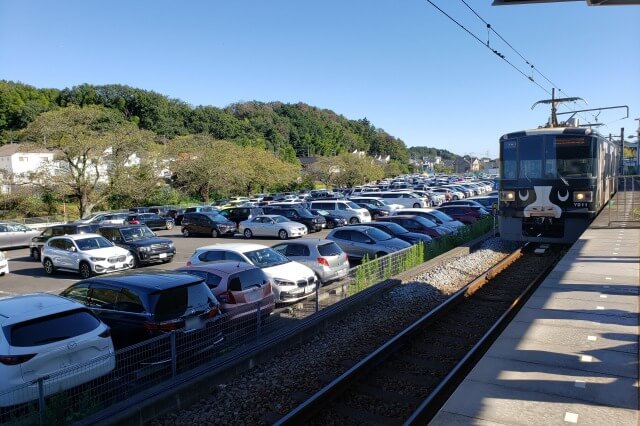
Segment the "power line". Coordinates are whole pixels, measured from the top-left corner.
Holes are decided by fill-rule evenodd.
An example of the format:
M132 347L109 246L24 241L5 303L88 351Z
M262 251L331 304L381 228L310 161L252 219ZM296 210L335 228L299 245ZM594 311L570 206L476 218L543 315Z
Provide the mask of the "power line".
M488 33L493 32L497 36L510 48L528 65L532 68L531 69L537 73L562 94L566 97L571 97L561 89L538 69L536 66L527 59L514 47L491 26L491 24L481 17L465 0L460 0L475 16L487 26ZM570 111L574 111L568 107L564 105L562 106ZM592 117L597 121L597 117L591 112ZM586 115L581 116L587 121ZM487 40L487 45L489 44L489 40ZM575 100L573 104L576 104ZM587 104L586 102L583 103Z
M491 48L488 43L483 42L481 39L465 27L459 22L435 4L430 0L425 0L429 3L440 12L461 28L475 39L482 45L490 50L500 58L508 64L519 73L536 85L548 94L551 95L551 92L534 80L532 76L529 76L521 70L506 58L503 54L496 50Z

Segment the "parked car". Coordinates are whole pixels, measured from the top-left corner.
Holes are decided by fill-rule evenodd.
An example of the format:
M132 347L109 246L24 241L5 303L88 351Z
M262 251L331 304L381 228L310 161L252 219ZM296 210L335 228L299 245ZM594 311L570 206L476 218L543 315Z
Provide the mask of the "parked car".
M271 248L260 244L240 243L231 243L227 244L219 244L197 248L187 262L187 266L203 264L209 262L231 261L248 263L262 268L269 278L272 284L272 288L277 302L291 302L303 299L314 292L317 284L314 272L306 266L288 259Z
M276 236L280 239L284 240L290 238L301 237L307 234L307 228L304 224L290 220L284 216L276 215L260 215L251 219L240 222L238 231L248 239L255 236L274 237Z
M272 248L289 259L300 263L312 269L316 275L318 280L323 284L327 283L333 280L339 279L347 275L350 267L347 254L334 242L326 239L301 239L296 241L280 243L272 247Z
M185 213L181 221L182 225L182 233L184 237L189 237L193 235L207 235L215 238L223 236L227 236L232 237L236 231L236 226L235 222L229 220L225 217L213 211L204 211L197 213Z
M11 222L0 222L0 248L28 247L30 244L32 239L40 234L40 231L32 229L24 225Z
M465 224L472 224L478 221L484 215L486 215L486 212L481 214L480 210L484 211L483 209L476 207L468 206L464 206L451 205L447 206L441 206L436 209L443 212L449 216Z
M166 216L173 218L176 226L180 226L184 215L184 209L170 209L169 211L168 209Z
M124 224L125 221L129 213L99 213L89 217L89 218L78 220L72 223L81 224L92 224L96 225L117 224Z
M361 225L364 226L370 226L385 232L394 237L405 241L411 244L417 244L421 242L426 245L432 243L432 238L426 234L413 232L410 231L398 224L393 222L381 221L377 221Z
M410 231L413 232L425 234L435 239L454 233L451 229L441 226L430 220L417 215L396 215L385 218L385 221L392 222L400 225Z
M484 196L479 196L471 198L470 200L474 201L480 204L487 210L490 212L492 211L493 205L497 205L499 204L498 195L482 195Z
M368 203L355 201L355 203L359 206L366 209L369 213L373 220L378 220L389 215L391 211L384 209L380 208Z
M315 214L303 207L289 207L276 205L276 206L269 205L262 208L265 214L281 215L295 222L303 223L307 228L307 232L310 233L322 230L326 225L326 220L323 216Z
M43 293L20 295L0 300L0 359L0 407L12 406L39 399L38 378L51 377L44 382L44 397L49 396L85 383L107 374L115 368L115 356L109 327L102 322L88 309L76 302L59 296ZM6 392L15 387L21 387L20 391ZM64 374L55 374L62 370L66 370Z
M409 190L407 191L385 191L366 193L360 195L364 197L378 197L383 199L390 204L399 204L405 207L412 207L416 208L423 207L428 207L429 201Z
M334 229L328 234L327 239L333 241L352 259L359 260L366 256L370 258L379 257L411 246L412 245L400 239L394 237L378 229L362 225L355 225L346 227Z
M491 209L491 207L485 208L485 206L473 198L468 199L451 201L446 203L442 203L441 207L454 205L463 206L468 206L481 208L488 213Z
M175 222L173 218L167 217L162 217L157 214L153 213L139 213L135 214L130 214L125 221L129 224L134 225L143 224L153 230L163 229L170 230L175 226Z
M76 234L49 238L42 250L42 262L46 273L51 276L58 270L78 271L83 278L87 278L95 274L100 274L133 268L134 258L128 250L118 247L100 235L96 234Z
M203 278L205 282L220 303L221 312L229 319L245 318L250 320L255 318L259 306L261 318L267 318L273 311L275 307L275 298L269 278L263 270L257 266L242 262L221 262L204 264L193 266L178 268L177 271L184 272Z
M132 208L129 208L129 212L132 213L148 213L150 212L150 208L148 207L136 207Z
M394 212L394 215L414 215L421 216L434 222L438 225L444 226L453 230L453 231L457 231L465 226L465 224L459 221L454 219L443 212L434 208L421 208L417 209L410 208L406 209L400 209Z
M386 211L390 213L399 208L403 208L404 206L400 204L392 204L388 203L383 199L379 197L371 196L367 197L359 196L351 196L350 200L356 203L365 203L370 204L376 207Z
M0 252L0 276L4 276L10 272L9 267L8 260L6 256L5 252Z
M258 207L231 207L220 210L220 214L229 220L235 223L238 228L240 222L250 219L256 216L264 214L263 208Z
M55 225L47 228L39 235L32 238L30 245L30 254L31 258L37 261L41 261L41 250L44 245L51 237L55 236L79 234L95 233L99 227L99 225L95 223L69 223L71 224Z
M336 227L344 226L348 224L348 220L342 217L331 213L325 210L309 209L309 211L316 215L320 215L320 216L324 217L326 224L326 229L332 229Z
M220 317L219 303L205 282L203 278L189 274L171 271L155 271L151 272L122 274L86 279L70 286L61 293L62 296L75 300L88 307L103 321L111 327L113 340L116 348L122 348L171 331L178 330L189 332L209 328L211 332L203 339L192 338L190 350L201 352L212 348L223 340L222 331L209 320Z
M143 265L154 263L164 263L171 262L176 252L175 246L172 240L165 238L159 238L145 225L124 225L120 226L102 226L96 232L101 235L119 247L126 249L132 254L134 261L134 267L139 267Z
M351 224L367 222L371 222L371 216L367 210L348 200L334 200L324 199L326 200L311 201L310 206L311 209L316 209L328 211L329 213L337 215L346 219Z

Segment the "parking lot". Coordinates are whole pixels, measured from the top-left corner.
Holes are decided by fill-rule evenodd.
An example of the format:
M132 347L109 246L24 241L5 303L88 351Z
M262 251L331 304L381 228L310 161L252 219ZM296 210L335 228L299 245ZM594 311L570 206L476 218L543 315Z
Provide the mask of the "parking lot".
M46 292L57 294L81 278L78 274L67 272L57 272L52 276L47 276L41 264L30 258L28 248L6 250L6 256L9 260L10 273L0 278L0 297L23 293ZM172 263L158 264L143 267L142 269L162 269L169 270L185 265L187 260L197 247L219 243L242 242L248 242L273 246L282 240L256 237L248 240L238 234L233 238L192 237L186 238L181 235L180 228L177 227L171 230L155 231L158 236L170 238L174 241L176 248L176 254ZM323 230L306 236L305 238L323 238L328 234L329 230Z

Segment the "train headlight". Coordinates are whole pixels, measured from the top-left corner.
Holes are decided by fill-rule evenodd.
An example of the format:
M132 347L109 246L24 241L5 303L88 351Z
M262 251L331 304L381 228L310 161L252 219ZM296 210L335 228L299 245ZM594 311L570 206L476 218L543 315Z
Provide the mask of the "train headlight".
M573 201L576 202L592 202L592 198L593 194L592 191L575 191L573 194Z
M507 201L505 202L511 201L515 201L515 191L500 191L500 201Z

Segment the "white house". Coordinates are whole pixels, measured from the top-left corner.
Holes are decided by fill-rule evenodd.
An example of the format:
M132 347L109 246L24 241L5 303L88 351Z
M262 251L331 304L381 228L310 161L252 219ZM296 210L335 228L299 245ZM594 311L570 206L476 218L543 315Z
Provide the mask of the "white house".
M0 189L1 193L9 193L14 186L24 184L30 183L29 174L35 172L45 163L53 161L54 157L54 152L44 149L29 147L23 144L16 144L13 143L0 146L0 173L2 173L2 182Z

